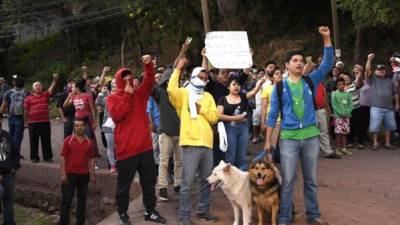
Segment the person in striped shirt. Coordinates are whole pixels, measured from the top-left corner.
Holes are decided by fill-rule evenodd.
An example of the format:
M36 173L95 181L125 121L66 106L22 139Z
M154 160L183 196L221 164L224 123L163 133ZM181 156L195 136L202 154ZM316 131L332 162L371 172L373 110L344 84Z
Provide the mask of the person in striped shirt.
M59 76L58 74L53 74L53 79L52 83L50 87L47 91L43 91L43 85L38 81L34 82L32 88L32 94L25 98L24 107L24 117L25 127L29 129L30 145L30 158L33 164L39 162L38 145L39 147L39 137L41 140L42 152L43 160L46 162L52 162L52 156L53 158L51 143L51 134L49 114L49 108L48 106L50 97L53 95L56 86L58 82Z

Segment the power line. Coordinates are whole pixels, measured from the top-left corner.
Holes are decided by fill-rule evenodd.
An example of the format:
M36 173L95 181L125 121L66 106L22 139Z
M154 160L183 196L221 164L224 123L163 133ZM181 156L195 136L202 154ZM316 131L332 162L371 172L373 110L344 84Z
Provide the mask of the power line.
M102 16L103 13L103 15L106 13L110 13L113 11L120 10L121 8L121 6L116 6L116 7L100 10L80 15L73 15L60 18L56 18L61 24L66 23L73 21L82 19L86 19L95 16ZM33 22L37 22L39 20L33 20L29 21L27 21L23 22L28 24ZM49 22L51 22L52 18L46 18L50 20L42 20L44 23ZM0 23L0 27L2 25L10 25L5 22L4 23ZM4 32L0 32L0 34L7 32L10 32L8 31L2 31Z
M123 14L124 12L121 11L116 13L105 15L89 19L87 19L83 21L67 24L55 28L49 28L51 32L52 29L54 30L52 31L63 30L67 30L70 28L78 26L89 23L97 22L108 18L115 17L115 16ZM0 36L0 39L4 39L14 37L18 35L15 33L13 34ZM25 34L32 34L36 31L30 31Z

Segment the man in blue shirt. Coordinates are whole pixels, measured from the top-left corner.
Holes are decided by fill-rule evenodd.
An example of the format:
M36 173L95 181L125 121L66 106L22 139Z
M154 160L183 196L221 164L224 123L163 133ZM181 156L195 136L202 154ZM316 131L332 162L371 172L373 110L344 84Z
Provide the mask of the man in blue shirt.
M302 78L305 61L302 52L293 52L289 53L285 63L288 70L288 77L282 81L281 85L277 84L272 93L271 100L271 107L267 124L267 134L265 146L267 153L271 153L271 135L276 123L279 113L281 115L280 157L282 177L281 198L278 219L278 224L285 225L292 223L293 203L293 194L295 182L297 161L301 159L302 170L304 182L304 198L306 209L307 219L307 223L311 225L327 225L327 223L321 220L317 197L317 185L316 173L319 150L319 131L315 112L313 94L320 83L324 81L326 76L333 66L334 57L329 27L320 27L319 32L322 37L324 44L324 54L323 59L319 67L308 75L308 77ZM311 84L313 84L314 91L311 90ZM278 94L278 86L280 86L280 94Z

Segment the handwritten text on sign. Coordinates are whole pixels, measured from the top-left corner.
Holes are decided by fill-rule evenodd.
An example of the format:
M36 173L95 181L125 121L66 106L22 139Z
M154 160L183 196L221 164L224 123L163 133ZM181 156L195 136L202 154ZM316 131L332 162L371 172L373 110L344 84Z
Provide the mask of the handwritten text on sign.
M249 68L253 65L252 56L250 50L248 39L247 32L227 32L211 32L207 33L205 41L206 53L207 57L212 65L216 68L239 69Z

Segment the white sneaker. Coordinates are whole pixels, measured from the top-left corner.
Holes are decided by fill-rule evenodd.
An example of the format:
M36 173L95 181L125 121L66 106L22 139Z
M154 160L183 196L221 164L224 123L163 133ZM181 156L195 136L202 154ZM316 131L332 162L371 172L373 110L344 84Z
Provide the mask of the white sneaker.
M341 153L345 155L352 155L352 152L346 149L346 148L342 148L344 149L341 149Z

